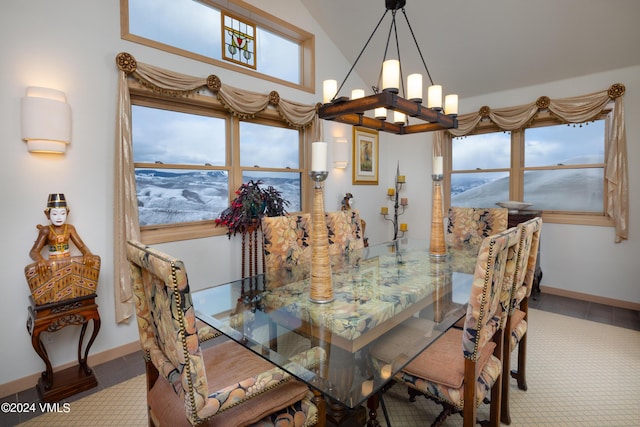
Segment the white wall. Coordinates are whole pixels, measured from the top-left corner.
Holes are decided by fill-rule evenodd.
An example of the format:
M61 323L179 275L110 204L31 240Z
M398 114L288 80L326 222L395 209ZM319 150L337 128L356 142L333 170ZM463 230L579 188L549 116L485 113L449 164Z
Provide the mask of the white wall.
M102 327L90 353L94 354L136 341L138 337L135 322L117 325L114 319L113 286L113 177L117 71L115 55L122 50L131 53L140 61L195 76L219 75L223 83L265 93L275 88L283 98L314 104L321 96L278 86L121 40L119 24L119 2L68 0L53 2L46 0L7 1L0 15L0 53L3 65L0 70L0 135L4 147L0 162L2 221L6 229L0 263L4 276L0 286L3 304L0 313L0 385L43 371L44 365L33 350L25 328L29 291L23 273L24 266L31 262L28 253L37 235L35 225L47 223L43 211L48 193L65 192L71 208L69 222L75 225L88 247L103 259L98 294ZM629 241L615 245L611 228L549 225L544 229L542 262L545 274L543 284L618 299L640 302L638 287L640 243L632 222ZM431 134L399 137L380 134L380 186L352 186L351 181L351 160L347 170L332 170L326 185L325 205L327 210L337 210L344 192L353 193L359 210L368 223L367 234L373 244L391 238L391 226L378 215L388 187L392 185L398 160L407 182L402 195L409 198L409 207L401 222L409 223L409 236L428 238L431 187L430 172ZM64 156L30 155L20 137L20 101L28 85L56 88L65 92L72 109L72 142ZM627 86L626 105L630 166L640 161L640 125L630 119L640 114L640 69L634 68L470 100L461 100L461 112L471 111L481 105L504 106L527 102L542 94L552 97L570 96L600 90L619 80ZM226 281L240 276L239 240L221 237L158 245L162 249L185 260L193 290ZM318 83L327 78L342 79L348 68L347 60L340 56L299 2L290 0L254 1L253 4L316 34L316 77ZM54 366L74 361L79 328L69 327L53 335L53 342L48 348ZM346 136L351 144L351 127L334 124L325 124L325 141L334 136ZM633 185L639 178L636 168L630 172L631 213L639 211L640 191Z

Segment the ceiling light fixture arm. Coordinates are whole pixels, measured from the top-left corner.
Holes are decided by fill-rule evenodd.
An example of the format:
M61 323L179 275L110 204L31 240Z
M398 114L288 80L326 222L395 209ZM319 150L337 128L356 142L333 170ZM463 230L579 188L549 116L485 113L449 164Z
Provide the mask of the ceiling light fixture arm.
M360 58L368 46L368 45L384 19L384 18L389 10L390 9L386 9L382 16L375 27L373 31L370 35L362 49L356 58L354 62L340 85L331 101L335 101L351 73L354 69Z
M408 27L414 42L419 54L430 82L431 86L432 85L434 84L433 80L429 71L422 53L414 33L410 23L407 16L404 8L402 8L402 12L405 18Z

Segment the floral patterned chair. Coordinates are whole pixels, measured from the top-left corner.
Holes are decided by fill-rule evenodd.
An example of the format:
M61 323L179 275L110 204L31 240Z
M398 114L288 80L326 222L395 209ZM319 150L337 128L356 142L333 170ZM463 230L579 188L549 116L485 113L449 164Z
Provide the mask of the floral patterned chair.
M508 308L508 317L506 322L504 342L505 356L503 365L502 386L501 421L506 424L510 424L509 399L509 381L511 377L517 379L518 389L527 390L526 377L526 334L528 327L528 300L531 294L535 273L542 222L541 218L537 217L517 225L521 230L521 238L515 263L515 270L510 291L510 304ZM511 372L510 361L510 354L518 346L518 369Z
M289 215L273 217L264 217L261 224L263 236L264 264L267 277L273 279L277 277L279 281L283 283L287 281L301 278L309 269L312 251L311 246L311 214L306 213L298 215ZM364 248L364 242L361 221L357 211L326 212L325 221L328 229L329 249L330 257L347 252L353 252Z
M136 305L136 314L146 367L149 426L190 426L195 425L218 426L304 426L324 424L324 416L312 402L313 396L306 385L292 378L288 373L272 365L242 346L230 340L216 339L203 351L184 265L181 261L135 241L128 241L127 251ZM316 348L297 356L296 362L308 367L320 362L321 350Z
M450 246L461 246L470 245L479 248L483 239L493 234L506 230L508 226L508 209L504 208L480 208L458 207L450 207L448 214L448 222L445 237L446 242Z
M348 211L335 211L326 213L326 221L329 232L329 251L330 255L338 255L347 252L353 252L365 248L364 237L364 233L362 227L362 222L358 212L353 209Z
M408 386L410 400L414 402L417 395L422 395L442 405L443 410L432 425L440 426L451 413L462 413L464 426L473 426L476 422L477 408L491 390L490 425L499 426L501 383L499 379L502 372L502 353L504 319L502 315L504 275L508 268L509 260L517 250L520 239L520 230L515 227L488 237L482 241L477 258L473 281L463 329L451 328L396 375L395 380Z

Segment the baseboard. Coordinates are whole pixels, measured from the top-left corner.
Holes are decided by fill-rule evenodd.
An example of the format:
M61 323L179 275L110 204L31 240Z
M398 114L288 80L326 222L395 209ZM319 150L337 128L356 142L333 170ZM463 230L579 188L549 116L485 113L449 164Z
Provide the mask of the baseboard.
M541 286L541 292L559 296L567 297L584 301L598 303L615 307L640 311L640 303L633 302L615 299L572 291L546 286Z
M88 356L88 365L91 367L137 352L141 349L140 343L137 339L136 341L98 353ZM0 384L0 397L2 397L17 393L35 386L42 373L39 372L22 378L20 378L4 384ZM53 368L55 372L77 365L77 361L73 361ZM44 369L44 361L42 364Z

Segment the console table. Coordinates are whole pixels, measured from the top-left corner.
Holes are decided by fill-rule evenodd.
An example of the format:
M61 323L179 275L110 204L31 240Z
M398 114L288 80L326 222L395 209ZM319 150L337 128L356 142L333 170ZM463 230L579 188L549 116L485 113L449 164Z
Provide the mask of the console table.
M93 294L48 304L36 305L31 296L28 311L27 328L32 340L32 346L45 363L46 369L39 378L36 388L40 399L45 402L56 402L80 392L97 386L97 381L94 374L87 364L88 352L96 337L100 328L100 318L98 310L98 306L95 302L96 294ZM54 373L44 344L40 336L42 332L55 332L69 325L82 325L78 347L78 365L59 371ZM93 320L93 330L83 354L82 350L84 338L87 326L89 320Z
M508 213L508 228L516 226L520 223L524 222L533 218L542 216L542 211L536 210L521 210L516 213ZM536 268L533 281L532 292L540 293L540 284L543 274L540 265L540 244L538 247L538 254L536 264Z

